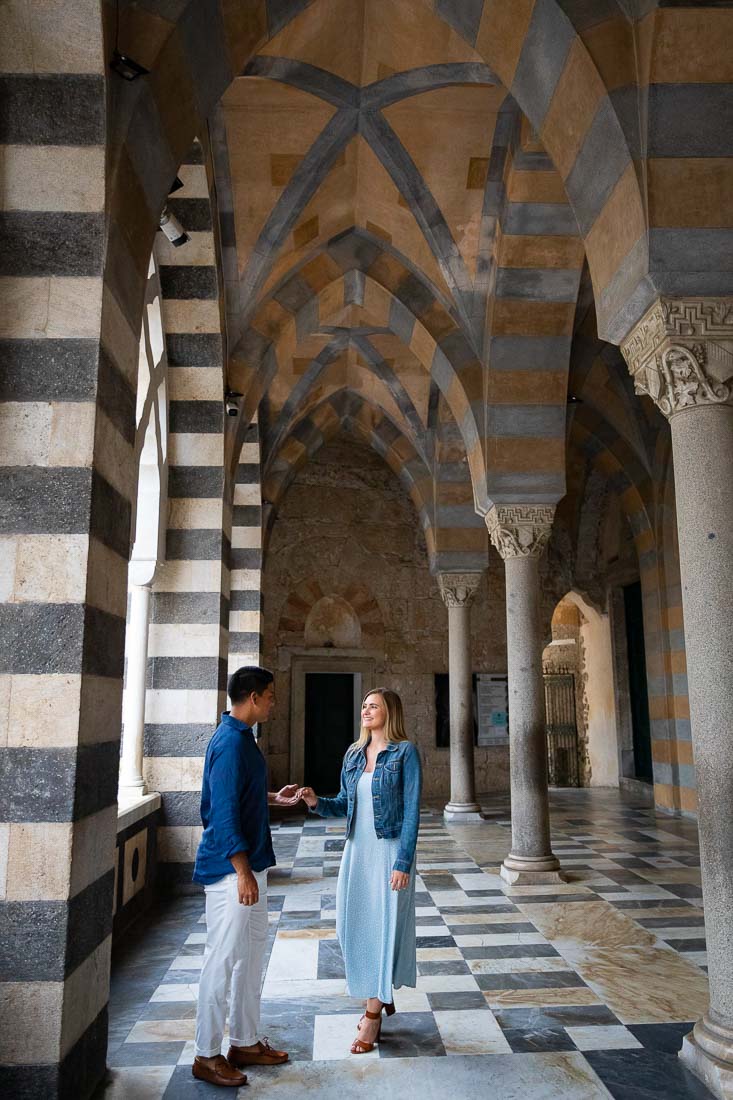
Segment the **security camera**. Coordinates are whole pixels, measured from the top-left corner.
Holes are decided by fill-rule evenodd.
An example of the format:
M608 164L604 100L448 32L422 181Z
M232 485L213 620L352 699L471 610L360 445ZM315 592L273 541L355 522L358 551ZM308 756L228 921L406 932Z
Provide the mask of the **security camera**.
M230 391L225 394L225 406L227 415L234 417L239 416L239 405L238 400L242 395L239 393Z
M190 238L174 215L165 207L160 217L159 226L167 238L174 247L179 247L188 242Z

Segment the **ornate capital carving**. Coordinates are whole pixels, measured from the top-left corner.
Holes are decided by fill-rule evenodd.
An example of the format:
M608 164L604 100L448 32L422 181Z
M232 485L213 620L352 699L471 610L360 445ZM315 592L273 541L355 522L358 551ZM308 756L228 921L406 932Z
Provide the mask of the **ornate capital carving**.
M463 607L471 605L478 589L482 575L481 573L441 573L437 576L441 596L447 607Z
M540 556L550 538L555 509L555 505L499 505L493 507L486 515L487 526L492 543L503 559L518 557Z
M733 402L733 298L719 299L695 298L681 300L659 299L649 310L622 345L622 350L634 381L635 392L649 395L666 417L691 408Z

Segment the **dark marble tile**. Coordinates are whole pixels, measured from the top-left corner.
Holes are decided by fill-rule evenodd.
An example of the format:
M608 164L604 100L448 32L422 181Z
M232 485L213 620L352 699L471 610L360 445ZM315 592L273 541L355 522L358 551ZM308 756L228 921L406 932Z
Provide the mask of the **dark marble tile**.
M658 899L640 900L633 900L625 899L613 902L614 906L619 909L626 910L638 910L663 908L674 909L680 909L689 904L682 899L677 898L673 899L659 898Z
M558 957L559 954L556 949L549 944L521 944L517 945L503 945L479 947L462 947L461 951L465 959L526 958L535 958Z
M676 950L680 952L706 951L706 938L689 938L685 939L679 938L671 938L665 937L664 941Z
M451 975L456 975L471 974L470 969L465 961L457 960L451 960L449 961L422 961L417 963L418 974L422 976Z
M713 1100L712 1094L700 1081L685 1069L677 1056L646 1049L642 1050L620 1050L585 1052L584 1056L615 1100Z
M499 1007L494 1010L494 1014L502 1029L529 1030L574 1026L618 1025L620 1021L606 1005L571 1006L551 1006L528 1008L509 1008Z
M683 1037L693 1029L694 1022L688 1023L671 1023L636 1025L627 1025L628 1029L645 1048L669 1054L677 1054L681 1048Z
M194 1078L190 1066L176 1066L163 1096L163 1100L201 1100L205 1097L213 1100L217 1097L221 1097L222 1090L220 1086L212 1085Z
M440 992L427 994L429 1004L432 1011L470 1009L488 1009L489 1007L483 994L479 991L462 991L458 992Z
M446 923L450 924L450 914L466 914L470 915L475 914L477 910L476 906L440 906L440 911L444 918ZM506 904L498 905L492 905L491 910L492 914L518 913L518 910L515 904L508 902ZM434 904L430 901L424 904Z
M683 916L670 915L669 917L658 917L648 918L640 917L636 918L637 922L644 927L651 930L658 928L664 928L672 926L680 928L704 928L704 918L701 916L693 916L689 917Z
M575 1045L563 1027L542 1027L523 1030L515 1029L504 1029L503 1033L514 1053L531 1053L576 1050Z
M384 1023L379 1048L380 1058L409 1057L432 1057L445 1055L445 1051L434 1016L430 1013L399 1013Z
M697 898L702 896L702 888L699 884L691 883L657 883L661 888L666 890L680 898Z
M454 935L460 935L467 934L466 929L473 929L479 927L483 930L483 934L488 934L505 935L517 933L524 933L537 934L537 929L533 924L525 921L513 923L493 923L489 925L467 925L452 922L449 914L443 914L446 923L453 931Z
M108 1053L108 1064L113 1068L118 1068L126 1066L149 1066L176 1065L186 1044L182 1041L164 1042L123 1043L114 1052Z
M183 1002L150 1002L144 1008L139 1019L144 1020L163 1020L196 1019L196 1003L190 1000Z
M318 964L317 975L318 979L345 978L345 973L343 957L339 943L335 940L321 940L318 944Z
M495 990L569 988L586 987L583 981L575 971L541 971L529 972L525 972L502 974L479 974L475 976L478 985L481 990Z

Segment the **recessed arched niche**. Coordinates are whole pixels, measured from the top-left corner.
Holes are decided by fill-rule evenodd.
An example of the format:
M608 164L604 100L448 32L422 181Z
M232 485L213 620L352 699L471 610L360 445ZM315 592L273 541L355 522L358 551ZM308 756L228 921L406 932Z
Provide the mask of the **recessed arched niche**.
M306 619L304 637L306 647L335 648L351 648L360 647L362 643L362 633L360 621L352 606L342 597L337 595L325 595L314 604Z

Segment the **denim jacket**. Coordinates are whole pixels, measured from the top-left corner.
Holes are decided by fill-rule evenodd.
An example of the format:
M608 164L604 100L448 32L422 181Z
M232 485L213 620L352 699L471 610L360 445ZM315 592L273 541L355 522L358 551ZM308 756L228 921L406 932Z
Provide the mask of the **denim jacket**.
M372 780L372 796L376 836L381 839L399 838L400 842L393 870L409 873L414 861L419 823L419 812L422 781L421 765L418 750L412 742L390 743L378 754ZM357 784L366 766L366 756L363 749L357 750L347 750L342 768L339 794L331 798L319 798L313 813L323 817L347 816L346 837L350 835L355 808Z

